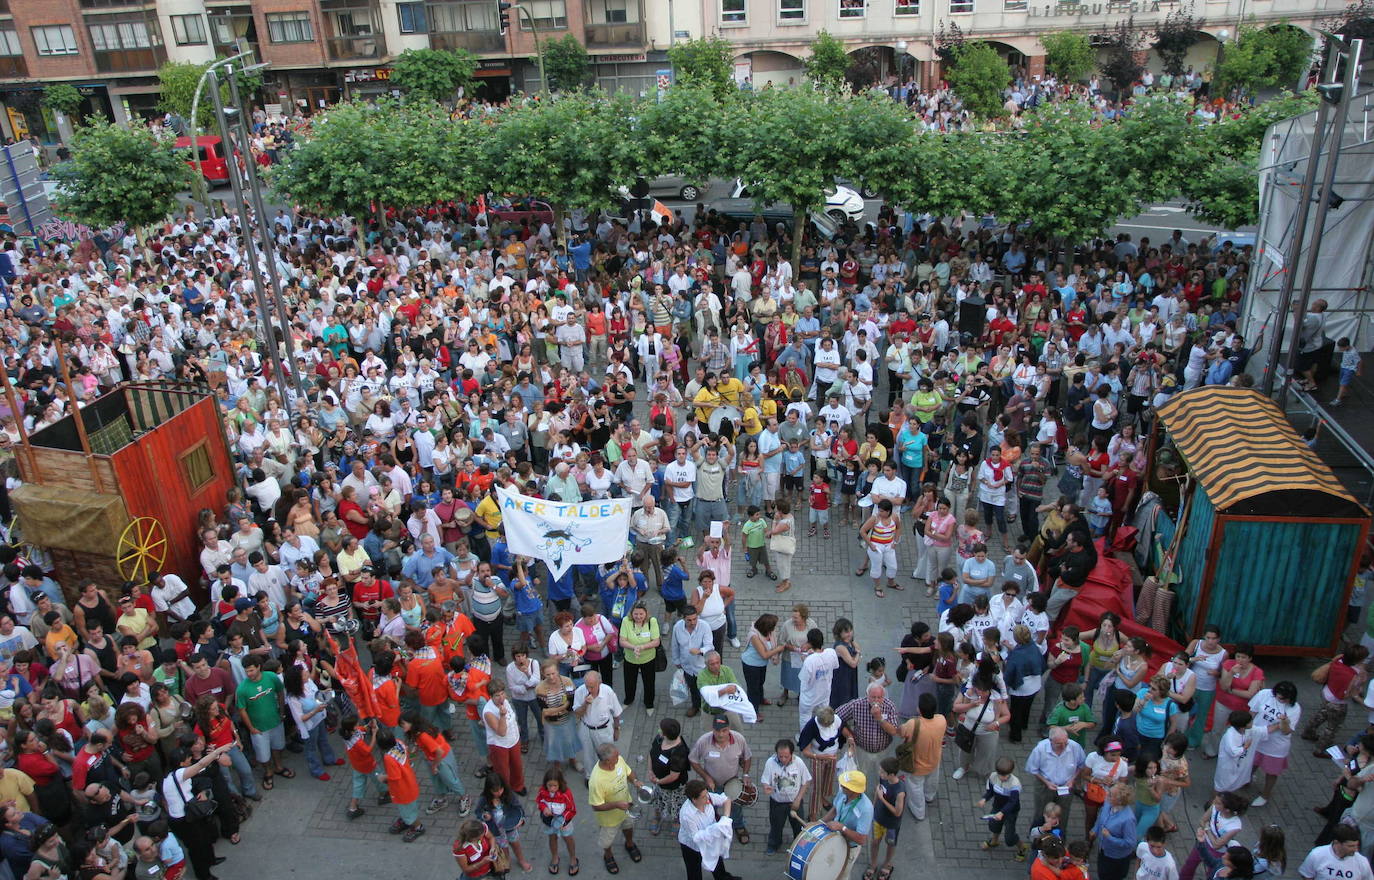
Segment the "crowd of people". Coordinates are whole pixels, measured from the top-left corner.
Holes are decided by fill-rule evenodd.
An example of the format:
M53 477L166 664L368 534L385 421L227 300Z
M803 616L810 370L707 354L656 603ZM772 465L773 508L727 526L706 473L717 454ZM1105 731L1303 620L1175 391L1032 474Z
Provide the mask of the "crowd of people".
M790 231L703 212L687 223L572 217L563 237L541 223L490 224L465 205L353 221L282 210L272 220L287 326L258 315L236 217L181 218L102 252L89 242L35 251L13 241L5 364L21 404L0 430L4 450L124 380L177 380L201 386L218 399L238 481L221 507L200 514L201 571L154 573L147 584L57 583L41 549L0 547L6 611L0 615L0 718L7 723L0 864L16 878L213 876L256 801L297 777L282 752L301 752L310 777L350 776L349 820L389 805L399 840L419 840L429 817L459 816L452 853L465 878L532 869L542 831L549 874L580 872L574 817L588 810L605 869L643 860L635 831L677 836L687 877L730 878L731 847L751 845L750 823L767 822L765 853L779 855L810 821L841 837L866 880L890 878L903 814L921 822L944 780L973 779L993 849L1003 841L1037 878L1081 876L1093 844L1101 877L1171 878L1172 804L1193 783L1187 753L1216 754L1215 801L1181 876L1277 876L1286 861L1282 838L1264 828L1254 847L1235 846L1245 812L1272 798L1301 715L1292 682L1266 683L1247 645L1224 649L1214 629L1154 670L1149 642L1124 636L1110 614L1091 629L1055 625L1142 493L1145 436L1155 408L1178 388L1248 380L1236 309L1252 254L1220 241L1104 239L1067 255L1020 228L882 215L876 228L805 240L795 268ZM553 575L545 563L510 551L495 488L566 501L624 497L633 509L625 558ZM860 645L851 620L819 621L792 569L799 548L852 548L858 542L876 603L912 588L927 606L898 646ZM1374 739L1351 742L1321 843L1300 869L1369 871L1358 839L1374 840L1374 801L1363 803ZM1347 703L1363 695L1365 649L1354 646L1328 667L1324 698L1304 728L1323 748L1340 744ZM770 743L749 742L751 724L797 704L793 734ZM626 707L639 703L658 731L648 744L621 738ZM1021 770L1000 749L1005 741L1039 740ZM743 595L777 602L774 612L736 620ZM290 375L274 374L267 346L280 347ZM60 380L58 338L73 382Z

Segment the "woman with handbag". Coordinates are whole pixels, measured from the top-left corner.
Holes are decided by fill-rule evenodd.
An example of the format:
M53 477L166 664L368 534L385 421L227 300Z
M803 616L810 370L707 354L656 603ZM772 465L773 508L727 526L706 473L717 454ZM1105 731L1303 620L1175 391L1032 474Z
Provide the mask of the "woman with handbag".
M188 730L192 713L190 706L180 697L173 693L167 685L155 682L150 689L150 704L148 719L151 728L157 736L157 747L164 760L168 758L171 750L176 747L179 734Z
M1323 703L1313 714L1302 730L1301 738L1316 741L1318 748L1313 752L1314 756L1325 755L1324 750L1331 746L1344 723L1351 695L1359 695L1368 676L1363 664L1369 655L1368 649L1358 644L1350 647L1327 664L1325 671L1320 667L1312 673L1313 680L1323 685L1322 690Z
M301 737L308 768L312 776L322 781L329 781L331 777L326 769L339 763L329 742L325 722L325 714L328 704L315 682L303 672L299 666L292 664L283 669L283 682L286 704L291 713Z
M960 765L951 775L956 781L972 771L977 778L985 778L991 774L997 757L1000 729L1011 719L1008 702L991 660L984 659L970 680L966 694L955 700L953 712L963 717L955 727L955 744L964 754Z
M775 501L775 517L772 525L767 531L769 536L768 547L769 557L779 578L779 582L775 588L775 592L780 593L786 592L792 585L790 580L793 558L796 552L795 521L790 512L790 505L785 499Z
M764 613L756 619L747 635L740 659L748 700L758 709L771 704L765 695L766 674L769 664L778 662L778 657L788 649L775 638L778 621L777 615Z
M1082 796L1085 804L1085 828L1088 833L1092 833L1100 811L1107 799L1107 793L1119 782L1127 782L1133 773L1130 763L1122 757L1123 748L1121 743L1114 741L1105 744L1099 752L1088 755L1082 772L1086 775Z
M213 845L216 833L214 818L219 805L204 792L198 794L193 791L192 779L211 766L229 749L225 745L208 751L197 761L188 749L176 748L171 758L175 769L163 779L161 789L171 829L186 848L193 869L199 880L213 880L212 868L216 858Z
M655 707L656 685L656 673L667 669L667 653L663 646L657 618L649 613L647 606L643 601L636 601L629 614L621 623L619 637L624 654L625 694L625 706L633 705L642 681L644 692L644 706L647 714L652 717Z

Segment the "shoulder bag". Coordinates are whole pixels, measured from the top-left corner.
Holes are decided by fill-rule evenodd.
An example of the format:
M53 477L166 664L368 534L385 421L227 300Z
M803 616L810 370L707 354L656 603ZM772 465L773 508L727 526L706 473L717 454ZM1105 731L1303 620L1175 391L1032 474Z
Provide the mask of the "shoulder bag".
M218 812L218 803L212 797L186 799L183 791L180 786L180 782L173 772L169 775L172 779L174 789L183 802L185 819L196 821L210 820Z
M954 738L956 746L962 751L968 753L972 753L975 743L976 729L982 721L992 700L990 696L980 711L972 727L967 727L961 723L956 725Z

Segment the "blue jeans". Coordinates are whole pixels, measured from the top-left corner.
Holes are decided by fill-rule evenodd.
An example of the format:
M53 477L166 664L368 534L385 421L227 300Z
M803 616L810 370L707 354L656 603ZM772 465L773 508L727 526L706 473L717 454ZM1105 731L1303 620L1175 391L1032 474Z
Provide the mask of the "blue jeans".
M335 764L336 757L328 740L327 725L321 721L309 733L301 736L308 768L312 776L318 777L326 773L326 768Z
M726 634L728 639L733 639L737 637L737 628L735 610L735 603L732 602L725 605L726 626L727 630Z
M538 730L540 740L544 740L544 725L542 717L542 712L536 700L512 700L516 713L521 742L526 743L531 741L529 734L529 717L532 716Z
M386 793L385 783L373 773L362 773L356 770L351 770L351 797L359 801L366 796L369 782L373 785L379 795Z
M450 794L461 796L465 795L465 789L457 765L454 753L450 750L448 754L438 762L436 771L433 775L433 779L437 793L441 796L446 796Z
M488 763L488 752L485 726L480 719L468 719L476 750L481 759L484 764Z
M221 767L220 769L230 790L244 797L256 797L259 793L251 765L241 748L233 745L226 753L230 759L231 763L229 767Z

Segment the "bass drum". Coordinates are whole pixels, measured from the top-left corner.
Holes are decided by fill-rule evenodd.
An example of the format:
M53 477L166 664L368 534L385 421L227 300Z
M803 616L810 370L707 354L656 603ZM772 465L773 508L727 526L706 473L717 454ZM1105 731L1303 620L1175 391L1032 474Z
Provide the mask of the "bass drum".
M711 433L720 434L721 425L728 421L732 424L732 432L738 425L742 417L742 413L737 407L722 405L712 410L708 420L708 426Z
M848 847L841 832L831 831L822 822L814 822L804 828L789 849L785 875L792 880L840 880L848 857Z

